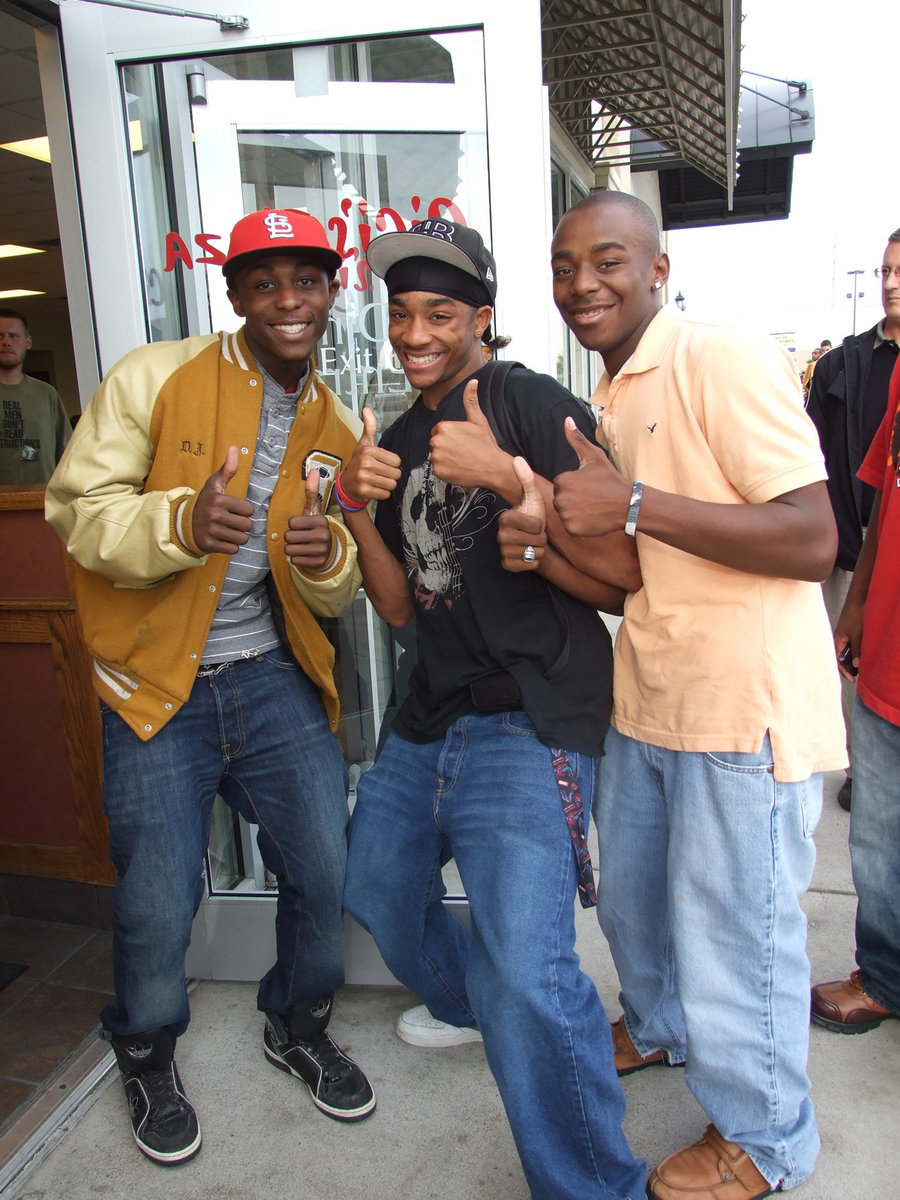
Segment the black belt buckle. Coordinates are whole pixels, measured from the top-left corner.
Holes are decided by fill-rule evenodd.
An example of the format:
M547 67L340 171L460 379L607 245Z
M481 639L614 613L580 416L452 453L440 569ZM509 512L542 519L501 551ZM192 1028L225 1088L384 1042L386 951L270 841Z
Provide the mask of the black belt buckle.
M488 713L518 709L521 705L521 692L516 680L509 672L503 671L479 679L470 684L469 688L472 705L476 711Z

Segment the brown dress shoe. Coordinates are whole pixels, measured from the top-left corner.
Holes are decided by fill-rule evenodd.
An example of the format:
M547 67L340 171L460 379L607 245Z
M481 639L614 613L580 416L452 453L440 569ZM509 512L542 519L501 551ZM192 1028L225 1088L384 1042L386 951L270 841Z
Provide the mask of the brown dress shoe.
M814 1023L834 1031L850 1034L862 1033L877 1027L886 1019L897 1019L897 1014L877 1003L865 990L861 983L859 970L855 970L848 979L818 984L811 989L811 1018Z
M670 1065L664 1051L660 1049L642 1057L635 1047L626 1028L623 1014L616 1022L609 1024L613 1042L615 1067L618 1076L622 1077L654 1065Z
M684 1148L664 1160L651 1174L647 1183L647 1195L653 1200L759 1200L776 1190L758 1170L746 1152L736 1143L724 1139L714 1125L709 1125L700 1141Z

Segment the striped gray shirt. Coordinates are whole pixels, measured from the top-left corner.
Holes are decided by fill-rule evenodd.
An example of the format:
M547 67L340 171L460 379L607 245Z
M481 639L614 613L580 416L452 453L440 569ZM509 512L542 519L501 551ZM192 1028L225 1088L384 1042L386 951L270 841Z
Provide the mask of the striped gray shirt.
M246 497L253 506L252 527L247 541L231 558L202 658L202 666L254 657L281 644L271 614L266 584L269 567L266 533L268 506L277 479L296 412L297 401L309 371L309 366L294 392L288 393L259 366L263 379L263 396L257 440Z

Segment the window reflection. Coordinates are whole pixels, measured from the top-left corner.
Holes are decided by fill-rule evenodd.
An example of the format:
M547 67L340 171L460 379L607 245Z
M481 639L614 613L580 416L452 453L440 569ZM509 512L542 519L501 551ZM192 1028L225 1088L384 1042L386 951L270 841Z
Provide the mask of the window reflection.
M589 400L597 383L596 359L577 340L554 309L552 318L555 350L556 376L559 382L579 398ZM555 228L562 216L571 206L587 196L587 189L559 162L553 160L551 164L551 187L552 221Z
M150 339L182 337L200 330L188 327L183 291L185 271L201 272L194 237L201 232L222 239L239 215L264 207L306 208L324 224L343 257L340 293L318 353L318 367L326 382L355 411L372 406L382 428L398 417L413 399L387 340L384 282L372 277L364 261L369 240L384 230L405 229L417 219L446 214L477 227L491 240L482 34L476 30L305 46L290 46L124 68L121 80L128 119L140 123L143 145L131 157ZM375 757L385 711L396 697L403 646L377 618L361 593L342 618L325 623L336 652L335 675L343 709L338 735L350 775L352 801L355 782ZM271 889L250 828L218 799L214 811L208 859L212 892L265 893ZM233 328L218 269L208 275L212 328ZM197 165L190 210L181 200L166 165L174 159ZM198 264L165 262L165 237L174 230ZM166 119L175 109L193 139L189 154L174 144L178 129ZM444 870L451 895L461 893L453 863ZM194 91L184 85L189 73Z
M180 275L165 271L165 234L175 226L169 202L169 187L160 104L158 71L153 65L143 64L123 67L122 82L128 127L132 181L138 215L139 250L145 287L145 307L149 340L153 342L179 338L184 335L184 306Z
M303 207L322 220L345 262L339 274L343 285L319 351L319 369L328 384L358 413L365 403L374 409L380 425L391 422L409 402L406 380L392 356L386 337L386 297L382 281L372 277L364 260L369 239L386 230L407 229L416 219L443 214L476 223L471 214L487 209L485 136L462 133L314 133L239 131L238 142L244 211L267 207Z

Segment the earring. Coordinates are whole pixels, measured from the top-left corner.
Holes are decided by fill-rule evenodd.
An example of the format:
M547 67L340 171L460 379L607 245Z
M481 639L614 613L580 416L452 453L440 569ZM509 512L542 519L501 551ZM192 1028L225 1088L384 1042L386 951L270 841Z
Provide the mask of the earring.
M661 281L656 281L654 285L654 289L658 290L663 286Z

